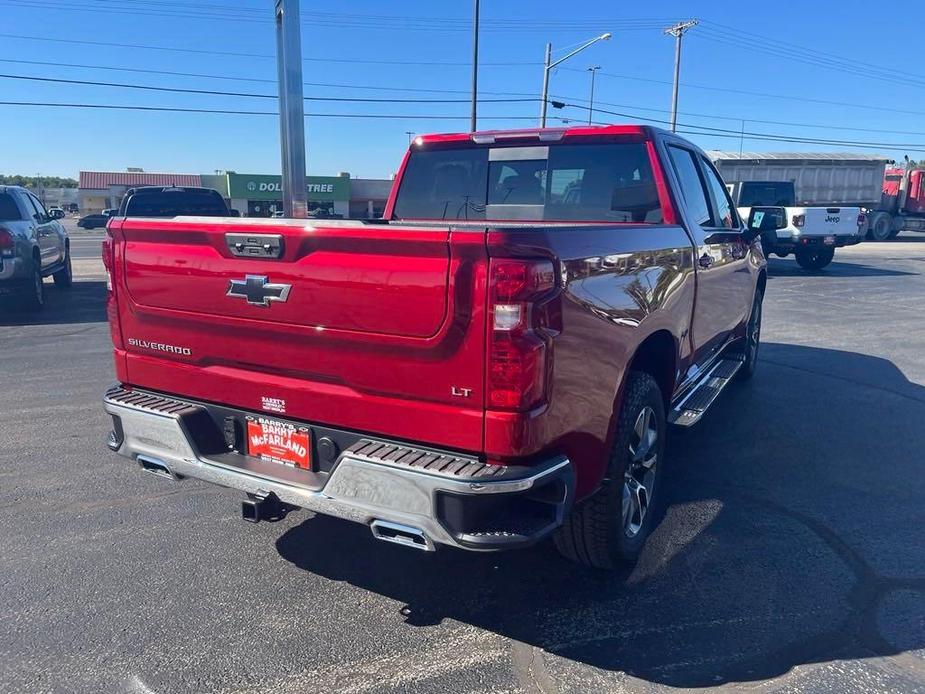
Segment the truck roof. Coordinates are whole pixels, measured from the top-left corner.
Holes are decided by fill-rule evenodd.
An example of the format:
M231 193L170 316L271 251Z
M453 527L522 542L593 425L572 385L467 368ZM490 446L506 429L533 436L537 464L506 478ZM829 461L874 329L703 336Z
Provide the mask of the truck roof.
M893 161L889 158L881 155L852 153L850 152L844 153L763 152L739 152L711 150L706 153L714 161L741 161L756 162L773 161L777 162L786 161L841 161L885 162Z
M550 128L536 128L480 131L461 133L428 134L415 137L415 144L429 144L470 141L480 144L487 144L507 140L534 139L551 142L574 137L596 137L612 135L616 136L631 135L650 136L660 130L651 126L629 125L608 125L604 126L581 126Z

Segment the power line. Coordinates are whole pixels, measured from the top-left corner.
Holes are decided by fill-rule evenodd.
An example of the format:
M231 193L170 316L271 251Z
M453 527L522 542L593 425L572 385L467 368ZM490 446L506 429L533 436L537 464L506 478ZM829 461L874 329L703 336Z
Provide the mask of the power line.
M185 72L87 64L81 63L63 63L48 61L37 61L0 58L0 63L73 68L169 76L232 81L245 81L275 85L277 81L273 79ZM813 128L831 129L858 132L887 133L910 135L925 135L923 131L898 130L891 128L860 128L828 124L770 120L751 117L733 116L683 111L686 116L732 121ZM436 89L379 86L355 84L315 82L305 82L303 86L316 87L401 92L468 94L468 90ZM600 105L662 113L669 113L670 110L596 100ZM482 93L494 96L515 96L530 97L532 93L522 92L508 92L482 91ZM582 102L587 100L579 97L557 95L552 98L561 101ZM618 77L609 73L600 73L612 77ZM919 115L925 115L925 113L909 112ZM699 85L687 85L681 84L695 88ZM571 70L577 72L584 72L584 70Z
M26 101L0 101L0 106L42 107L155 112L267 116L279 116L277 111L263 111L230 109L190 108L117 104L100 104ZM327 118L384 119L454 120L468 121L470 115L399 114L355 113L306 113L304 117ZM482 117L487 120L535 121L535 116L503 116L489 115Z
M78 63L68 63L0 58L0 63L40 66L58 67L120 72L152 75L260 83L277 85L276 79L250 77L230 75L226 74L222 75L126 67L122 66L108 66ZM469 94L469 90L463 90L411 87L396 87L373 85L318 82L302 82L307 87L342 88L380 91L449 94ZM504 92L480 90L480 93L496 96L532 96L534 92Z
M743 122L757 124L766 124L856 132L883 133L910 135L925 135L925 131L919 131L897 130L893 128L860 128L830 124L771 120L752 117L720 115L686 111L682 111L678 114L690 117L729 121L739 123ZM670 114L670 110L641 106L633 104L626 104L595 100L595 104L620 108L634 109L640 111ZM587 99L575 97L561 96L550 97L556 101L586 103Z
M0 33L0 38L5 38L82 45L161 51L216 56L254 58L276 60L276 55L172 47L166 46L121 43L72 39L65 39ZM422 67L469 67L472 63L453 61L414 61L392 60L373 60L303 57L304 62L385 65L404 65ZM538 62L528 62L504 61L498 62L480 61L480 66L496 66L500 67L517 66L538 66L543 64Z
M49 83L107 87L162 92L202 95L270 99L277 100L279 95L245 92L233 92L214 90L195 89L96 81L7 74L0 73L0 78L8 79ZM430 104L469 103L469 99L374 98L368 97L344 97L306 96L305 101L353 102L376 103L426 103ZM513 103L536 102L538 98L494 98L482 99L482 103Z
M470 32L469 24L458 18L440 18L400 15L367 15L340 13L306 12L303 24L310 27L333 27L357 29L457 32ZM106 12L112 14L139 16L245 22L271 23L272 19L267 12L244 8L234 8L226 6L178 5L165 3L133 1L129 4L115 4L121 0L93 0L107 3ZM591 26L590 22L513 21L495 20L486 22L485 31L504 32L584 32ZM78 12L98 12L98 9L84 3L68 2L64 0L45 0L40 4L27 0L5 0L9 6L36 9ZM606 21L624 31L649 30L668 20L620 19Z
M864 70L892 78L898 75L903 75L919 81L925 80L925 75L912 73L898 69L894 66L886 67L845 57L775 38L771 44L784 47L792 57L794 48L815 58L828 61L834 65L838 65L860 70ZM762 45L767 44L768 36L747 31L713 21L705 21L706 24L716 28L713 32L725 37L727 32L733 32L738 35L762 39Z
M909 115L925 115L925 112L901 109L874 106L857 102L845 102L799 96L790 96L783 94L708 85L697 84L682 82L681 85L688 88L711 91L791 101L802 103L816 103L820 104ZM617 79L667 85L672 85L671 81L605 72L599 72L597 75ZM582 69L563 67L558 69L582 73ZM700 36L695 33L691 36Z
M870 79L907 86L911 83L917 86L925 86L925 79L904 77L889 73L883 73L872 69L853 66L838 59L819 57L811 55L801 55L783 46L775 46L773 42L768 42L758 45L733 39L721 32L707 30L698 36L699 39L725 46L731 46L770 56L774 58L797 62L835 71L855 77Z
M698 131L687 130L683 132L705 136L724 135L740 138L743 134L749 139L806 144L817 144L831 146L840 146L873 149L891 149L915 151L925 151L925 143L887 143L810 138L774 133L751 132L727 129L688 123L680 123L679 126L686 128L694 128ZM670 124L668 120L645 117L634 114L601 109L595 106L595 111L611 115L665 125ZM564 106L588 110L588 107L565 102Z

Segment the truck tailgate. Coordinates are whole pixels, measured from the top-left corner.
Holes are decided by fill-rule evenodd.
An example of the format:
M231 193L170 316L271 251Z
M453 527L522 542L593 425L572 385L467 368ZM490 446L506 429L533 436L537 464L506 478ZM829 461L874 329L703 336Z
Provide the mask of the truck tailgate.
M837 236L854 235L858 234L858 217L861 209L854 207L809 207L805 208L794 208L794 214L805 214L805 223L802 229L803 235L811 236L826 235L833 235Z
M357 222L255 221L191 218L157 219L129 218L112 223L117 258L119 309L126 356L127 382L175 394L283 414L287 417L426 441L428 434L447 444L445 430L452 429L451 440L461 448L480 448L482 428L485 300L485 252L482 234L464 234L454 240L448 227L405 227ZM467 392L465 399L452 393Z

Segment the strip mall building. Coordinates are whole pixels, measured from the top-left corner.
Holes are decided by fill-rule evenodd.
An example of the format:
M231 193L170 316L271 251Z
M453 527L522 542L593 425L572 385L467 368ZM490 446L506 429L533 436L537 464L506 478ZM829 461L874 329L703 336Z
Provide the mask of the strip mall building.
M282 190L281 177L277 175L243 174L232 172L205 174L151 173L137 170L123 172L103 172L81 171L79 178L79 204L81 214L97 213L110 208L117 208L127 189L139 186L187 186L212 188L220 192L232 208L243 216L258 217L271 217L275 211L282 211ZM308 210L318 210L348 218L376 218L382 215L392 182L384 179L367 179L351 178L347 172L336 176L307 176Z

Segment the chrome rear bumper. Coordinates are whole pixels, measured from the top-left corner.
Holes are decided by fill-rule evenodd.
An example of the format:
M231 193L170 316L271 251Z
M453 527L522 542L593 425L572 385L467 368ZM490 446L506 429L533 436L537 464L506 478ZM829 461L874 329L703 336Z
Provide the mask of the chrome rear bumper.
M205 451L197 444L203 439L193 431L212 424L205 415L209 405L117 386L107 391L103 407L114 418L109 448L149 469L161 465L171 480L192 478L262 497L272 494L281 502L320 513L372 526L378 521L419 530L430 542L477 550L494 550L529 545L543 538L560 525L574 498L574 475L568 458L557 457L539 465L496 468L458 457L441 472L413 467L363 453L372 450L380 440L367 436L340 453L330 473L310 475L296 481L287 468L237 454L230 455L219 450ZM384 445L397 449L407 445L381 440Z

